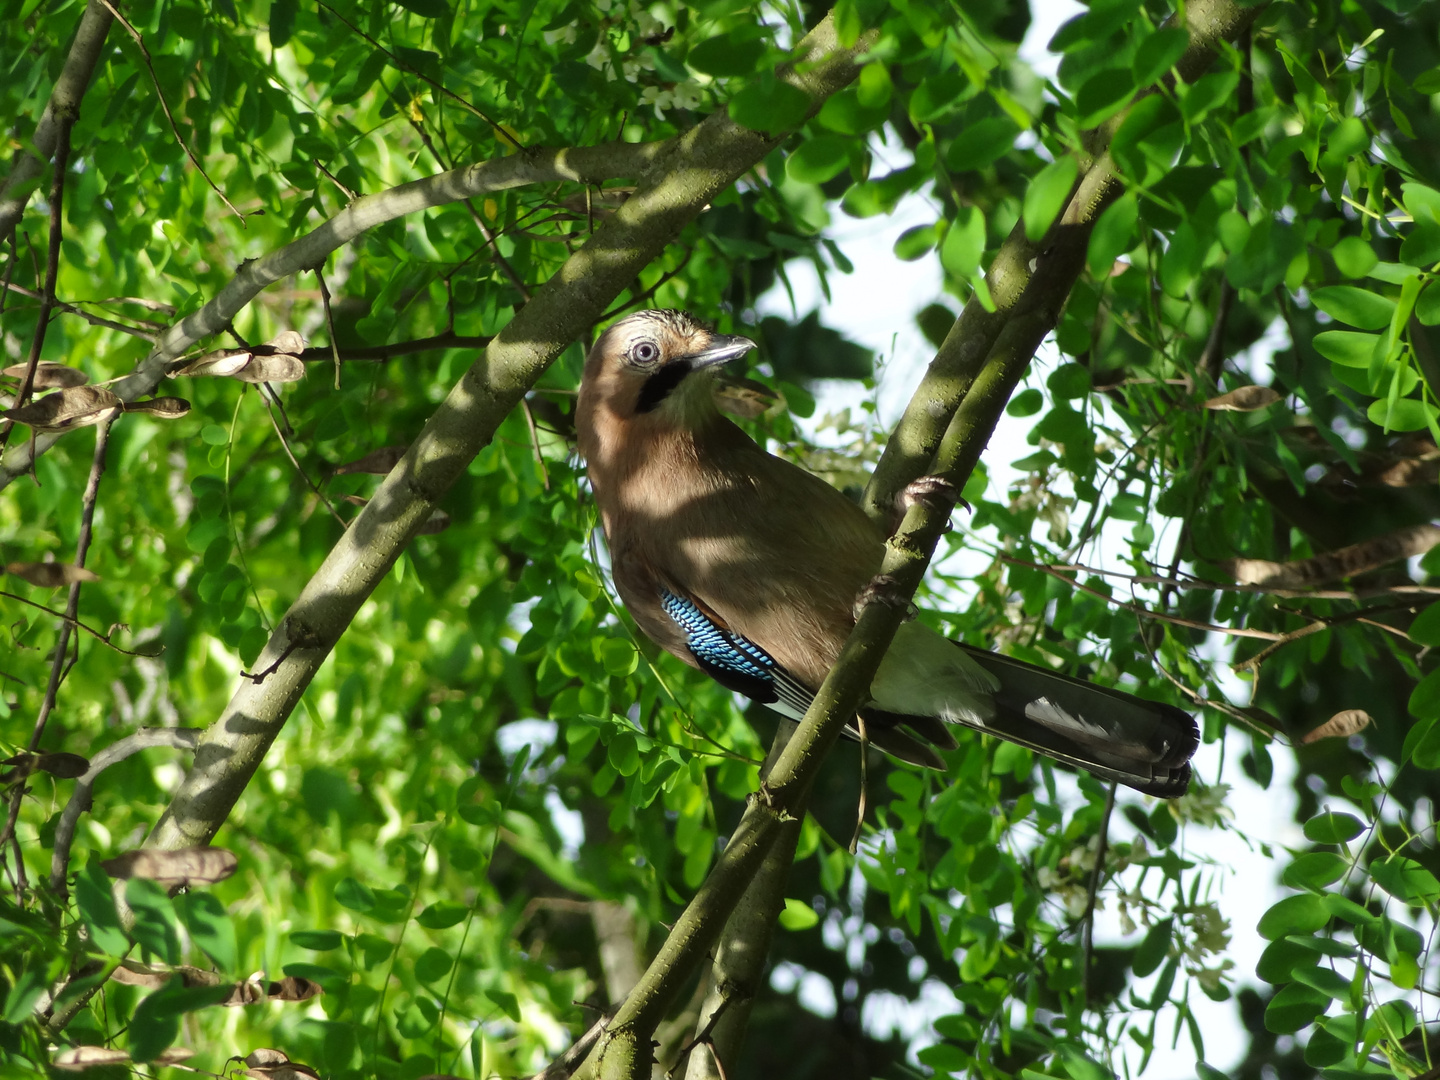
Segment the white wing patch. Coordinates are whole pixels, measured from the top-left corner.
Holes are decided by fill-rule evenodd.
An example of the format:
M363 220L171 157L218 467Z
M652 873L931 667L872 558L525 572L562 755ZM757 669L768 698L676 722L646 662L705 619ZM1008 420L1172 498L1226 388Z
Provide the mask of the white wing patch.
M1067 711L1047 697L1041 697L1028 703L1025 708L1025 716L1054 730L1082 739L1110 740L1114 735L1105 726L1088 721Z

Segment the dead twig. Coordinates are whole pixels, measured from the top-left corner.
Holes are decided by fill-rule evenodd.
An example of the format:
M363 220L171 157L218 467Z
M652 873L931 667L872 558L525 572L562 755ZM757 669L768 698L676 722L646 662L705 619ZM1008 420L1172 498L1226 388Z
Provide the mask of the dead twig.
M334 390L341 389L340 377L341 367L341 360L336 341L335 328L331 305L331 295L325 280L322 264L315 267L314 272L317 278L330 342L330 349L333 360L334 370Z

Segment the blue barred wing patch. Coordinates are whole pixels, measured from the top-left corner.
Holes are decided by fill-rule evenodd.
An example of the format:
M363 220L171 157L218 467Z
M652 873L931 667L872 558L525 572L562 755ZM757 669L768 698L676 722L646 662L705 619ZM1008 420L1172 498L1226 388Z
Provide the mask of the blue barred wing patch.
M679 596L661 587L662 608L684 634L688 648L701 668L723 686L753 699L795 719L801 718L814 694L800 684L763 649L748 639L718 625L693 601Z

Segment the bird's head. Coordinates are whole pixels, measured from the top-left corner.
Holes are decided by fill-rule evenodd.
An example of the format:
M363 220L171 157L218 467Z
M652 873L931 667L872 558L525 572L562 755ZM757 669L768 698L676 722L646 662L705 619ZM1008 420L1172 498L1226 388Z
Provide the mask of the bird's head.
M715 413L711 372L756 348L756 343L742 336L718 334L687 313L675 310L644 310L624 318L607 329L596 342L587 358L581 394L593 408L602 398L623 420L651 414L681 425Z

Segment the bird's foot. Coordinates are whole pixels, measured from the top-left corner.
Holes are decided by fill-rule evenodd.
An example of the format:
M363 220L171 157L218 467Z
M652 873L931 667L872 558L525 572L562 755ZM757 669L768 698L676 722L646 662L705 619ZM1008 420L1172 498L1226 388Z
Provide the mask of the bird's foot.
M967 510L971 510L970 505L961 496L960 490L952 483L940 476L930 475L921 477L906 485L897 498L897 506L902 514L915 504L920 504L932 509L936 509L948 505L962 506Z
M858 592L853 609L853 615L858 620L866 607L876 603L905 610L907 619L916 617L917 609L909 599L900 594L898 581L892 575L882 574L876 576Z

